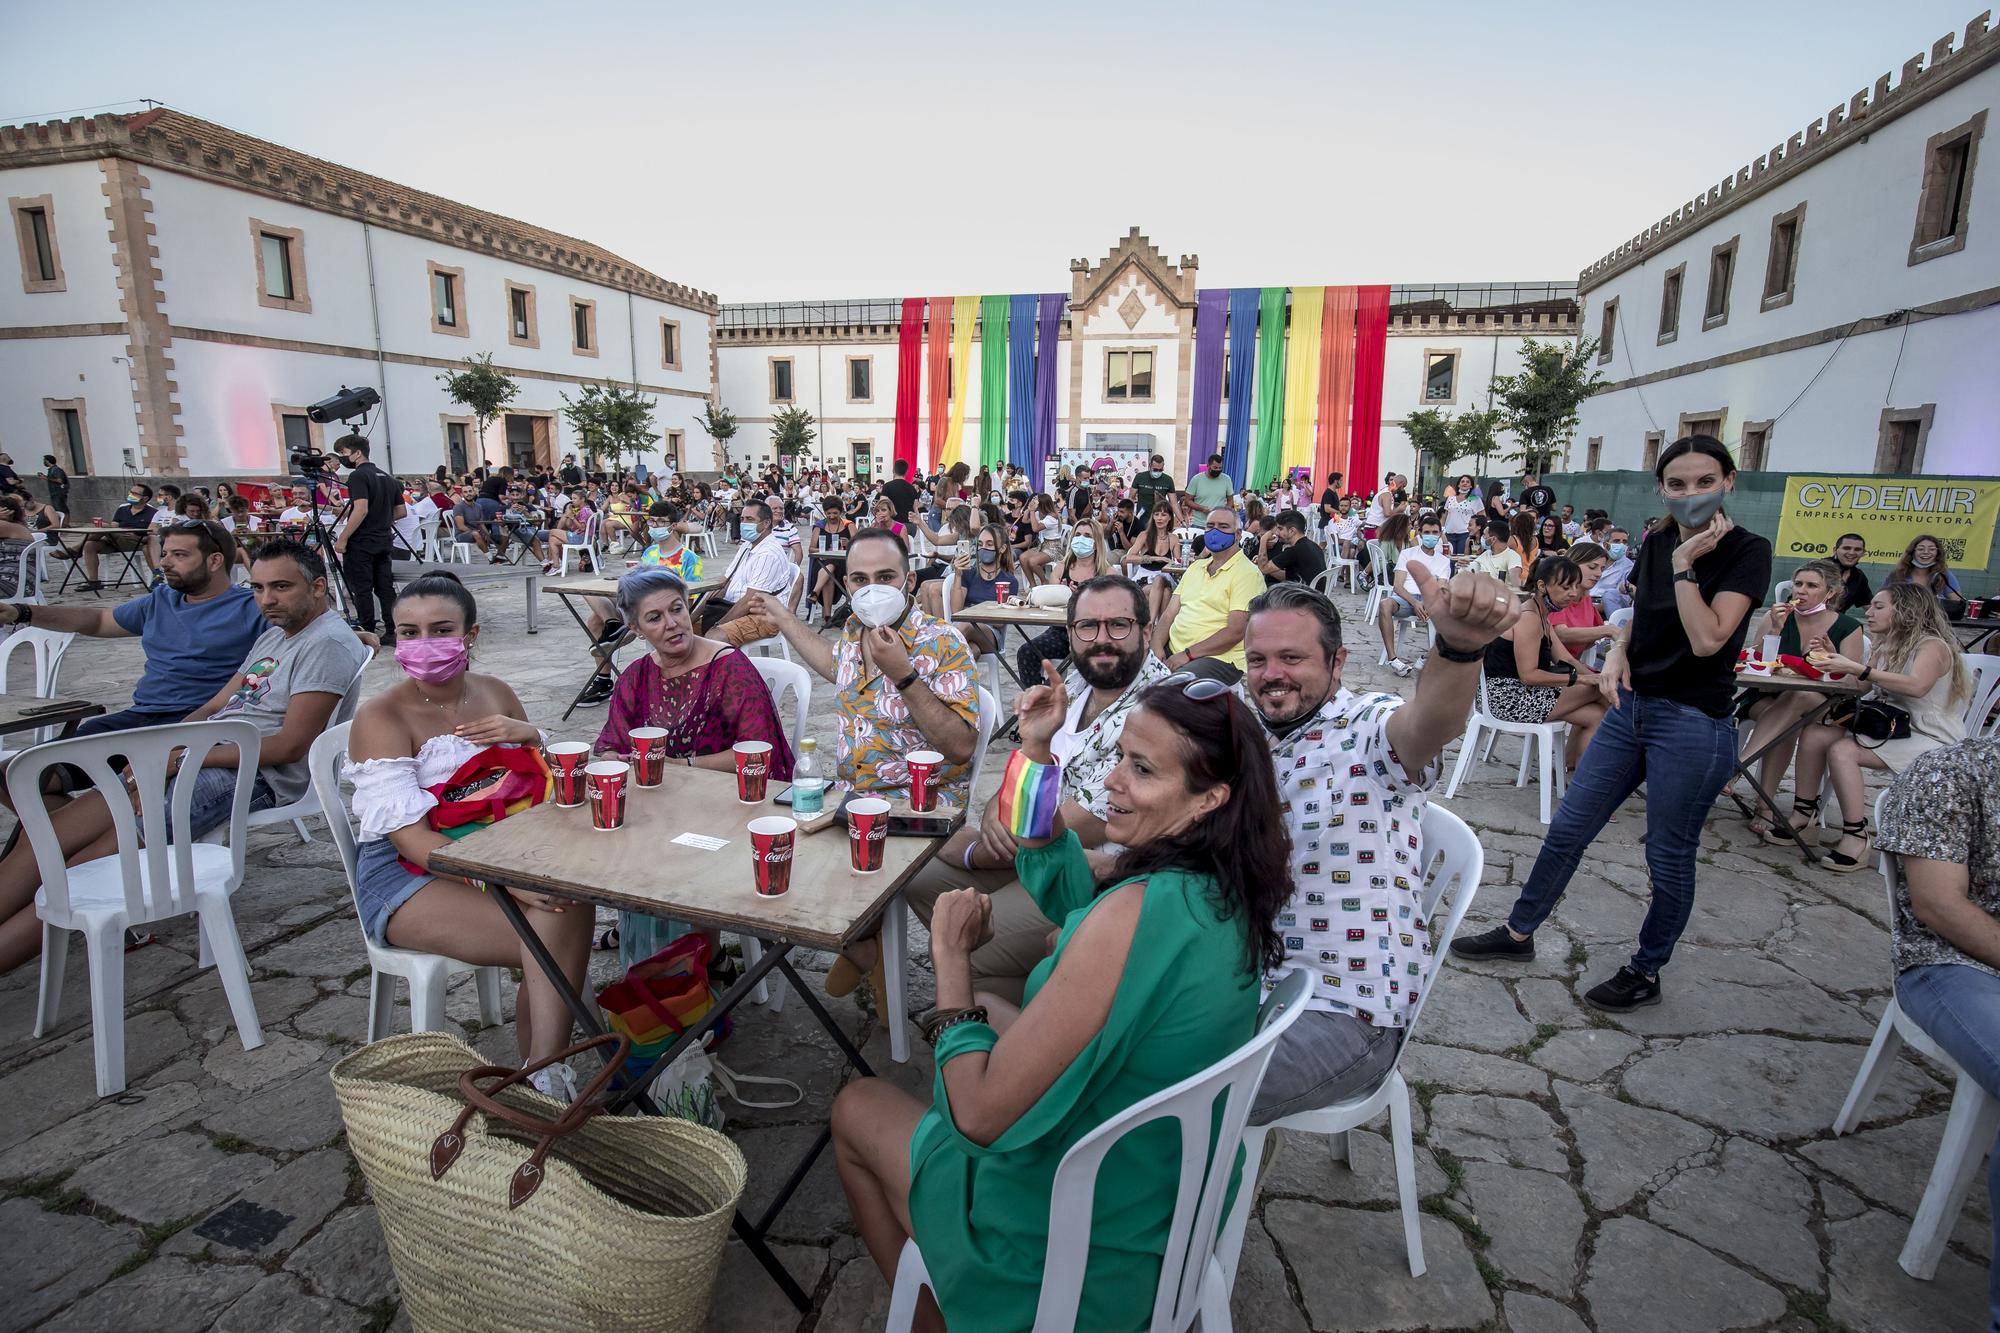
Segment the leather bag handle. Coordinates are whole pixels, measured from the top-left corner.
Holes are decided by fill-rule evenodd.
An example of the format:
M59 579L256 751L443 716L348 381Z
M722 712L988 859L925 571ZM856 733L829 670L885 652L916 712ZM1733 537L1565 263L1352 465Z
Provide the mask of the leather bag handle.
M597 1098L625 1063L632 1045L623 1035L604 1033L577 1043L527 1067L479 1066L462 1072L457 1083L466 1105L449 1129L434 1141L429 1157L433 1180L439 1180L464 1151L466 1126L477 1110L538 1138L531 1157L517 1168L509 1184L509 1209L518 1208L535 1194L544 1176L543 1161L557 1139L573 1132L603 1109ZM557 1119L551 1121L497 1101L496 1093L522 1082L538 1071L608 1043L616 1043L615 1053ZM480 1079L500 1079L489 1089L480 1087Z

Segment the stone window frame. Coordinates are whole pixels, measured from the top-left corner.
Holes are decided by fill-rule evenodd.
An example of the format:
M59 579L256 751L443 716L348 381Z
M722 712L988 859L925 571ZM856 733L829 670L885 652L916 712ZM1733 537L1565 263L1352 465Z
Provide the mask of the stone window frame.
M465 435L466 471L484 463L483 451L475 434L476 422L472 416L439 413L441 460L455 476L451 455L450 427L454 424L463 426Z
M848 458L836 460L843 465L852 465L857 479L863 475L859 469L860 458L865 457L869 463L869 470L866 474L872 483L877 474L874 468L874 447L876 440L871 436L847 438ZM858 447L861 451L858 456L855 451Z
M678 320L660 317L661 339L661 369L679 372L684 369L684 341L682 337L682 323Z
M1708 267L1708 283L1704 294L1702 329L1706 331L1721 327L1728 322L1734 283L1738 275L1741 234L1739 233L1712 247ZM1722 287L1720 310L1713 315L1709 314L1715 287L1715 266L1717 258L1725 254L1729 257L1728 276Z
M1613 360L1614 337L1616 333L1619 314L1620 298L1614 297L1605 301L1600 311L1600 325L1599 344L1595 360L1598 365L1609 364Z
M1420 366L1419 399L1424 407L1454 405L1458 404L1463 358L1462 347L1425 347L1423 351ZM1431 359L1435 355L1452 357L1450 395L1443 398L1431 398L1428 393L1429 387Z
M1803 224L1808 202L1802 199L1794 208L1772 215L1764 287L1759 311L1766 312L1788 306L1795 297L1800 252L1803 236ZM1792 227L1792 239L1788 265L1781 288L1773 289L1773 265L1776 259L1780 231L1788 222Z
M431 332L469 339L469 316L464 268L430 261L426 265L431 308ZM449 324L443 320L444 309L440 303L438 293L440 276L449 279L453 302L451 309L453 320Z
M1877 448L1874 471L1878 474L1918 473L1922 471L1927 450L1928 435L1935 417L1936 404L1932 402L1913 407L1884 407L1879 415ZM1918 427L1916 444L1909 469L1893 468L1894 459L1889 456L1890 426L1914 421Z
M1603 444L1603 436L1587 437L1586 446L1586 471L1593 472L1600 470Z
M600 355L600 343L597 316L597 300L572 296L569 299L569 329L571 336L571 350L574 355L596 358ZM577 316L580 310L584 315L586 343L580 345L577 340Z
M663 437L663 459L678 472L684 468L683 455L685 444L685 432L681 430L666 430Z
M310 447L316 451L325 451L325 428L323 424L311 420L306 405L280 403L274 400L271 404L272 417L278 452L279 466L284 466L290 448L285 437L284 418L288 416L298 416L306 419Z
M1662 347L1677 341L1685 298L1685 272L1687 265L1684 261L1665 272L1662 279L1660 320L1655 344ZM1673 298L1670 303L1668 297L1670 290Z
M509 345L539 350L539 327L537 291L534 285L509 279L504 282L505 301L504 305L507 339ZM525 337L516 335L514 316L514 297L517 292L524 294L527 332Z
M90 440L86 399L80 397L61 399L44 397L42 401L45 415L49 425L51 442L50 450L72 475L96 475L96 470ZM78 430L84 459L83 466L76 466L70 455L70 444L59 413L66 410L77 413Z
M281 226L252 217L249 222L255 264L257 301L260 306L289 312L311 314L311 306L304 250L304 232L300 229ZM290 263L293 295L289 300L271 295L267 289L263 240L265 236L284 239L287 244L287 257Z
M1988 109L1982 109L1964 122L1929 137L1925 145L1919 197L1906 266L1911 266L1963 250L1968 236L1978 148L1986 124ZM1940 170L1939 154L1962 139L1966 143L1966 152L1961 196L1962 209L1957 228L1951 235L1925 241L1926 232L1935 229L1937 213L1944 203L1939 190L1945 182Z
M60 293L67 288L60 253L52 194L30 197L9 197L8 204L20 252L22 280L25 294ZM39 274L39 257L35 251L30 213L41 212L54 276L45 280Z
M1725 405L1714 409L1683 412L1679 415L1675 439L1686 438L1691 432L1691 423L1712 420L1716 423L1711 435L1719 441L1724 439L1729 412L1729 406Z
M1137 403L1150 404L1157 401L1157 385L1159 370L1158 348L1153 345L1130 345L1126 346L1109 346L1103 349L1102 403L1133 404ZM1149 389L1143 397L1131 389L1132 376L1131 361L1127 362L1127 391L1124 397L1115 399L1111 396L1109 371L1112 355L1142 353L1152 358L1149 374Z
M873 364L874 358L867 354L851 354L844 357L843 374L843 387L846 395L845 402L849 404L869 404L875 402ZM862 363L867 366L868 394L858 397L853 394L853 368L856 363Z
M798 382L798 372L795 358L788 356L767 356L767 387L768 401L773 404L793 404L797 402ZM789 367L789 393L783 396L779 395L777 389L777 367L781 363Z
M1652 471L1657 465L1659 456L1666 444L1666 432L1656 430L1646 432L1644 436L1644 444L1642 452L1642 465L1645 470Z
M1770 447L1775 418L1756 421L1743 421L1740 431L1736 462L1740 470L1755 471L1769 471ZM1757 445L1753 458L1751 442L1754 437Z

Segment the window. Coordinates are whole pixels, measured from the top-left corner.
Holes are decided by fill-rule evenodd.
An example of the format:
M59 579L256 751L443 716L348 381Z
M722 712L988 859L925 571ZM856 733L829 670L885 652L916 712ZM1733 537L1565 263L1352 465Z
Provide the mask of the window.
M1962 124L1933 136L1927 141L1917 217L1907 263L1912 265L1964 249L1978 144L1982 136L1988 111L1982 110Z
M462 295L464 288L464 269L431 262L427 266L430 281L432 310L432 330L438 333L462 337L469 336L468 322L462 304Z
M310 421L304 405L272 403L271 407L276 456L271 465L281 469L287 467L286 454L294 451L323 450L325 445L324 426Z
M769 380L770 400L774 403L788 403L794 400L794 366L791 358L774 358L769 361Z
M1424 380L1423 399L1428 404L1450 404L1456 401L1456 372L1459 353L1454 350L1427 350L1424 355Z
M81 398L64 400L43 399L50 426L52 452L67 471L74 475L86 475L89 471L89 448L85 401Z
M1600 316L1600 330L1596 355L1596 364L1607 364L1612 360L1617 321L1618 298L1611 298L1604 303Z
M1758 471L1764 470L1767 466L1769 439L1774 420L1744 422L1742 429L1742 435L1737 454L1737 462L1740 469Z
M288 451L306 451L311 444L310 420L305 414L281 413L280 418L284 448Z
M9 199L15 223L20 250L24 290L29 293L60 292L65 288L52 220L52 196Z
M1646 433L1642 458L1644 470L1650 471L1655 468L1665 442L1665 432L1653 431Z
M253 218L250 223L255 255L258 303L263 307L308 314L311 310L303 251L303 231L265 223Z
M867 403L873 401L872 386L872 359L866 356L851 356L846 359L847 385L847 401L851 403Z
M1875 470L1878 474L1915 474L1922 470L1928 434L1935 412L1935 403L1913 408L1885 408L1881 414Z
M1109 401L1151 402L1153 397L1153 352L1149 350L1119 350L1106 353L1106 376L1104 398Z
M1663 279L1661 308L1656 342L1661 346L1677 339L1684 284L1686 264L1682 263L1669 270Z
M1793 300L1799 247L1806 204L1803 200L1796 207L1773 217L1761 309L1767 311L1787 305Z
M1601 462L1603 441L1602 437L1589 437L1587 441L1586 460L1586 471L1593 472L1600 470Z
M1741 234L1714 247L1711 253L1703 323L1704 330L1718 327L1727 322L1729 311L1730 290L1734 274L1734 263Z
M681 340L681 327L679 321L661 319L662 369L679 370L683 369Z
M469 467L468 456L469 422L447 419L444 423L447 463L449 471L455 475L467 471Z
M596 335L596 301L572 297L570 301L572 332L572 351L578 355L596 357L599 353Z
M1683 438L1694 435L1706 435L1720 441L1723 437L1723 431L1727 415L1727 408L1702 412L1680 414L1676 438Z
M664 446L666 463L677 472L682 469L682 451L684 439L684 432L676 430L666 432Z
M508 340L511 345L539 349L539 340L535 287L510 281L506 285L508 317Z

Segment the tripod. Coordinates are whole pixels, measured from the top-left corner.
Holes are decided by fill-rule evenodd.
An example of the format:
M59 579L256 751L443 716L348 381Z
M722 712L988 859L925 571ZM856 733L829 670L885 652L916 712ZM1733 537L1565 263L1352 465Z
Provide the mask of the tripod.
M325 477L316 475L294 475L293 481L308 489L310 497L304 537L306 544L317 549L327 567L329 590L336 611L344 618L351 620L347 599L348 595L344 568L334 543L334 536L321 517L323 494L320 487ZM351 510L351 500L342 506L335 519L336 527Z

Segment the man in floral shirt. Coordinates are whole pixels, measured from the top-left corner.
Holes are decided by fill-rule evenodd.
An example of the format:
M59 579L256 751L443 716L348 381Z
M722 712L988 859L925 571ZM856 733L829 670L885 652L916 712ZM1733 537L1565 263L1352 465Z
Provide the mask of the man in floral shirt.
M1517 602L1496 579L1468 571L1443 582L1419 565L1411 570L1439 633L1410 702L1390 693L1356 695L1339 684L1346 657L1338 611L1327 597L1295 582L1276 585L1251 602L1245 634L1247 672L1241 690L1265 726L1291 841L1294 899L1276 921L1290 967L1308 968L1316 980L1310 1008L1279 1042L1251 1116L1261 1125L1364 1092L1392 1068L1417 998L1430 983L1434 959L1423 903L1421 817L1443 747L1461 732L1475 692L1483 648L1518 618Z

